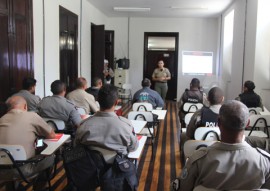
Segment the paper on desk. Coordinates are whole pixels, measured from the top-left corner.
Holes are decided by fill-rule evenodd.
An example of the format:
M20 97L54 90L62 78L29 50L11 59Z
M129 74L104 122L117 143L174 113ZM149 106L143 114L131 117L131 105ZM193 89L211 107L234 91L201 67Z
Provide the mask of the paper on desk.
M137 135L137 139L140 140L142 137L142 135Z
M63 133L57 133L56 135L55 133L55 138L53 139L45 139L51 141L56 141L60 140L60 139L63 135Z

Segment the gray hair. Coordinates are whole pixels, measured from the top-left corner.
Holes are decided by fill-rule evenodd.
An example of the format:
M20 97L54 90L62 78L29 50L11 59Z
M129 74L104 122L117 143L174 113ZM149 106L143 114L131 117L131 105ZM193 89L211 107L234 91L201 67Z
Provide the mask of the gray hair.
M223 104L219 112L220 120L220 124L226 129L234 130L237 131L245 129L248 122L249 115L249 111L247 107L242 103L239 101L234 100L230 100Z

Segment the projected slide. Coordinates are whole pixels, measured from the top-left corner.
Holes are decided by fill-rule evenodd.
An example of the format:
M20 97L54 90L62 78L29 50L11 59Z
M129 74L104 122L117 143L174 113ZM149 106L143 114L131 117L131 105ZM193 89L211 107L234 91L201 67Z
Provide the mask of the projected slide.
M182 54L182 70L183 74L196 75L212 75L213 71L213 52L192 51L191 51L183 51Z

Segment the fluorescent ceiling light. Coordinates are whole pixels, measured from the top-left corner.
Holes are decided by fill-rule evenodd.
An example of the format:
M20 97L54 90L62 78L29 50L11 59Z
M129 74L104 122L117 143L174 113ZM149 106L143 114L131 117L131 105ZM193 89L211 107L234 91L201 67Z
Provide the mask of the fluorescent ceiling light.
M206 10L209 8L207 7L202 6L196 7L184 7L173 6L169 7L172 9L176 9L189 10Z
M151 9L147 7L114 7L114 9L113 7L114 11L118 11L129 12L135 12L146 11L150 11Z

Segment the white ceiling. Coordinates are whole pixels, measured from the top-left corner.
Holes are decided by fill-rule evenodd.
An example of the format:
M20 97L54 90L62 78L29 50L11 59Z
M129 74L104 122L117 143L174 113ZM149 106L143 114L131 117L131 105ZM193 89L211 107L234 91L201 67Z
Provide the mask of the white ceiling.
M90 3L102 12L109 17L156 17L169 18L190 17L218 17L222 11L226 9L234 0L88 0ZM144 7L152 9L148 12L118 12L114 11L113 7ZM176 7L173 9L170 7Z

